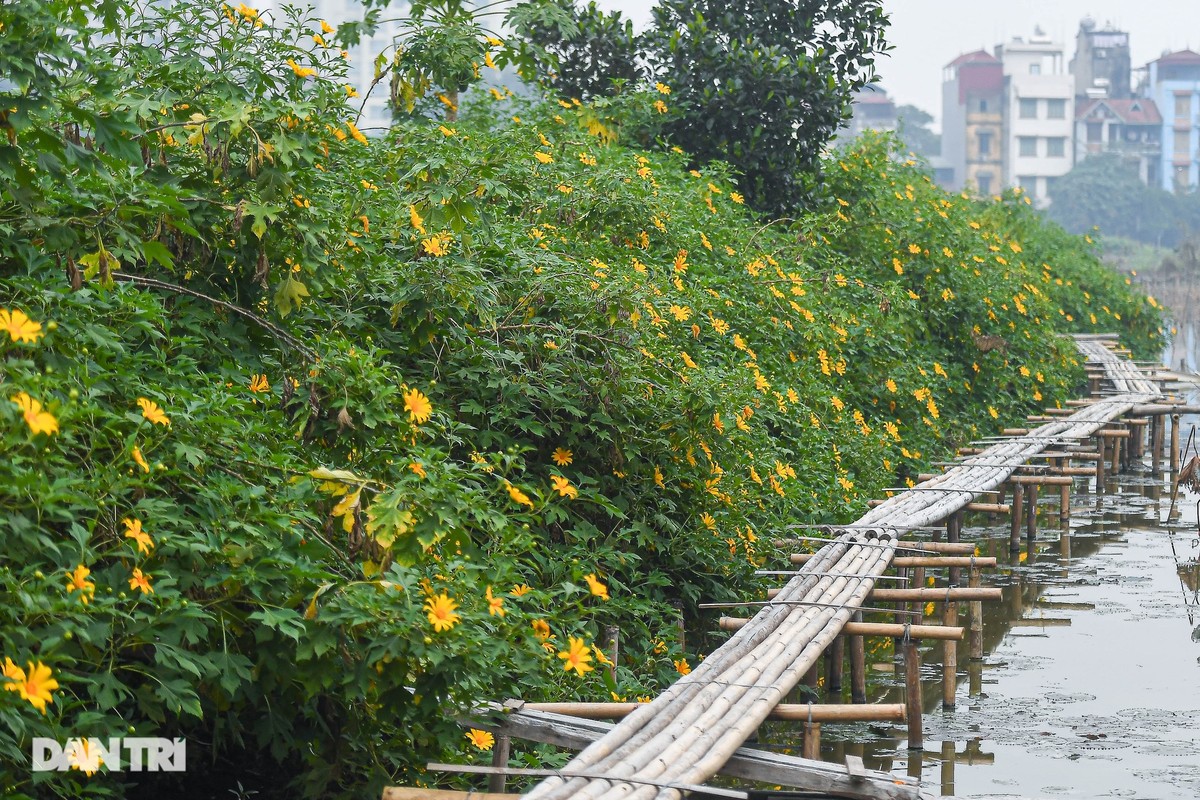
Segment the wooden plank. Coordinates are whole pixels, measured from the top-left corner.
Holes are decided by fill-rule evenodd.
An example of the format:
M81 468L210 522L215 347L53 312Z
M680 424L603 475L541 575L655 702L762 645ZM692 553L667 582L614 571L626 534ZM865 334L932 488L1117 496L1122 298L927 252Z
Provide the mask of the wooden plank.
M880 772L865 771L865 778L852 781L842 766L821 761L798 758L742 746L737 749L719 774L858 800L920 800L921 796L915 780ZM518 711L506 716L498 731L510 736L580 751L612 729L611 723L579 719L543 712ZM489 727L477 720L471 724L477 727Z
M846 767L848 775L852 781L865 780L866 776L866 769L862 758L848 753L845 759Z
M493 775L497 774L522 776L584 778L593 780L606 781L619 785L647 786L710 797L728 798L732 800L748 800L750 794L746 792L683 782L658 781L631 777L623 778L611 777L603 773L586 770L573 770L568 767L558 769L518 768L432 762L426 764L426 769L431 772L448 772L455 773Z

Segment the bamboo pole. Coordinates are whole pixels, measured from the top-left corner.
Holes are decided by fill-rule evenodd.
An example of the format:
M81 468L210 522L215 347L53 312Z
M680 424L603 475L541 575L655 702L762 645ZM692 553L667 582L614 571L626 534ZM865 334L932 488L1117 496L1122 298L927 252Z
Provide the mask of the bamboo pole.
M1162 464L1164 444L1164 429L1165 421L1163 415L1155 415L1152 419L1152 473L1153 477L1160 477L1162 472Z
M849 637L850 645L851 681L851 701L855 704L866 704L866 690L865 640L861 634L856 634ZM860 624L863 620L862 612L856 612L851 620Z
M1026 532L1030 550L1036 537L1038 500L1039 496L1039 486L1035 484L1029 486L1027 491L1028 503L1028 512L1026 518Z
M929 567L967 567L977 564L982 567L996 567L996 559L992 557L955 556L898 556L892 559L892 567L912 567L916 566ZM793 554L789 556L789 561L794 564L807 564L810 560L813 554Z
M955 706L956 694L957 660L957 641L953 639L945 639L943 643L943 708L952 710ZM957 627L957 603L952 600L945 603L943 611L943 627Z
M507 767L510 755L511 741L509 736L501 734L495 738L492 754L492 766L498 768ZM488 780L488 793L504 793L506 786L506 774L502 772L490 774Z
M1013 484L1013 495L1011 505L1013 510L1010 517L1010 552L1018 552L1020 548L1020 531L1024 498L1024 487L1022 483Z
M910 751L923 749L922 707L920 673L920 661L916 640L908 638L903 645L905 668L905 700L907 711L908 747Z
M969 634L970 656L971 660L976 661L983 660L983 625L982 602L978 600L972 600L969 604ZM972 568L969 573L969 589L981 589L981 571L977 568Z
M803 730L802 757L813 760L820 760L820 730L821 726L819 722L805 722Z
M966 631L961 627L953 626L882 623L847 622L841 631L848 635L903 637L907 629L911 638L941 640L949 638L962 639ZM733 631L741 629L749 621L744 618L726 617L722 616L717 623L722 630Z
M840 700L843 680L845 645L845 636L837 636L826 652L826 692L827 698Z
M1180 421L1181 415L1174 412L1171 416L1171 436L1170 459L1170 476L1177 476L1179 472L1180 460Z
M867 704L863 705L800 703L781 703L774 707L767 718L776 721L800 721L810 719L820 722L892 721L904 721L905 708L904 704ZM644 704L613 702L550 702L546 703L523 703L521 710L549 712L583 719L600 720L622 719Z

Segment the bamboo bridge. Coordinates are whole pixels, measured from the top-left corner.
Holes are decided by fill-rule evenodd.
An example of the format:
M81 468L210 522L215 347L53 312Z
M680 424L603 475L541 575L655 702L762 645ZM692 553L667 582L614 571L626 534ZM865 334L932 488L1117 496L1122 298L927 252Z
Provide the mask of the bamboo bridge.
M748 797L747 793L704 785L712 777L721 774L835 796L877 800L925 797L916 781L864 769L861 760L849 756L845 765L822 762L806 740L803 759L744 746L770 717L807 720L806 730L818 729L821 719L908 719L910 747L920 747L921 718L918 638L945 640L946 704L953 705L955 647L965 630L957 626L956 600L971 604L971 656L982 658L980 600L998 598L1000 590L979 588L979 569L995 566L995 559L977 557L972 543L957 543L965 510L1011 513L1013 543L1019 546L1021 511L1028 501L1027 523L1032 537L1039 486L1061 487L1062 515L1069 515L1069 487L1076 477L1095 474L1098 490L1102 490L1109 461L1114 472L1124 460L1140 457L1149 438L1156 473L1161 469L1166 415L1172 416L1171 472L1178 469L1178 417L1189 409L1166 401L1159 382L1118 351L1115 336L1076 336L1077 345L1087 359L1092 396L1030 420L1036 427L1005 430L1005 436L983 442L920 483L879 502L852 525L824 529L819 551L790 557L798 567L751 619L722 618L722 627L733 632L729 640L651 702L640 704L492 704L492 711L503 712L494 768L429 764L431 770L491 773L493 791L502 788L504 773L546 776L525 796L534 800L674 799L689 794L708 797ZM866 704L861 653L863 635L893 636L904 653L908 690L907 707ZM786 704L790 692L814 673L822 656L834 651L839 679L844 640L850 643L854 705L824 706ZM508 769L508 736L544 742L582 751L561 770ZM906 609L936 598L946 604L945 626L911 624ZM867 602L896 601L895 624L861 622ZM909 568L913 589L876 587L885 569ZM924 588L925 568L951 568L950 588ZM943 525L947 541L916 541L920 531ZM389 788L384 799L423 796ZM970 586L957 588L963 571L970 572ZM1095 462L1093 467L1070 467L1071 460ZM1011 488L1012 501L1004 504L1004 492Z

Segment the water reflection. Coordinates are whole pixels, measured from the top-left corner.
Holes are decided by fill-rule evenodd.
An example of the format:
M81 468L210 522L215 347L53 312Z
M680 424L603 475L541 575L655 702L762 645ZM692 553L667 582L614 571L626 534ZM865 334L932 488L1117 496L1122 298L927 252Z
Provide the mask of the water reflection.
M909 752L904 727L883 723L822 726L821 756L842 763L847 753L862 757L867 767L917 778L943 795L1112 796L1189 800L1200 797L1200 744L1193 725L1200 714L1200 677L1196 670L1200 648L1200 543L1195 494L1183 490L1172 519L1166 520L1170 499L1169 476L1154 477L1135 466L1135 472L1111 477L1105 494L1087 496L1077 482L1072 519L1061 523L1054 499L1040 505L1036 537L1021 539L1021 550L1009 552L1009 522L980 516L963 531L963 540L977 540L981 555L996 556L1001 567L985 576L984 584L1002 587L1003 601L984 604L984 660L971 662L962 643L956 676L956 709L942 711L941 646L922 647L925 748ZM868 702L903 703L903 669L894 659L891 640L868 641ZM766 732L761 744L800 754L797 729L780 724ZM968 603L958 603L958 625L968 625ZM928 569L924 577L944 586L947 575ZM924 609L931 622L941 618L941 605Z

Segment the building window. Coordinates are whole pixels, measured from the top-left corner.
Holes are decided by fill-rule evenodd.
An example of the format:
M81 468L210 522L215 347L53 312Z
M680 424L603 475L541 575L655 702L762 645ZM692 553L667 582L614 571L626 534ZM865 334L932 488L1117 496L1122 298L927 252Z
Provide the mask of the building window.
M1019 117L1023 119L1033 119L1037 118L1037 110L1038 102L1036 98L1021 98L1019 101Z
M1037 157L1037 137L1018 137L1018 155L1022 157Z
M1065 137L1051 137L1047 139L1047 157L1060 158L1065 156Z
M1019 187L1030 195L1037 196L1037 176L1024 175L1026 176L1018 176L1017 180Z
M1174 175L1174 192L1178 194L1184 193L1188 190L1189 176L1189 167L1184 165L1175 166Z
M1050 119L1066 119L1066 99L1051 99L1047 101L1047 117Z
M976 179L979 194L986 196L991 194L993 175L989 172L982 172L977 174Z
M1190 137L1187 132L1176 131L1174 134L1174 148L1173 152L1176 157L1182 157L1186 158L1189 154Z
M1175 116L1177 120L1185 120L1190 119L1191 113L1191 98L1190 94L1177 94L1175 97Z
M1041 75L1041 63L1033 63L1029 65L1029 75Z
M1103 123L1088 122L1087 125L1086 141L1089 143L1098 143L1102 142Z
M984 113L988 112L988 103L986 99L981 99L979 102L979 106L978 108L979 112Z
M978 148L978 154L980 158L988 158L991 156L992 132L977 132Z

